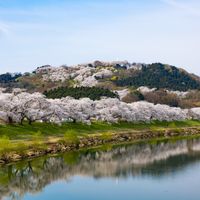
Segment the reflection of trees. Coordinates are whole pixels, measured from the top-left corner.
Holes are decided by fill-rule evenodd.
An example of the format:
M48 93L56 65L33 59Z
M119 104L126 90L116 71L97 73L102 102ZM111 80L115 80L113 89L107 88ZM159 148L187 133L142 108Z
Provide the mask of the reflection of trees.
M145 144L131 145L112 148L111 150L90 150L79 152L68 153L61 156L55 157L35 159L36 160L21 163L3 168L0 171L0 197L7 196L12 199L20 199L26 192L34 193L39 192L47 185L57 180L61 179L69 181L74 175L91 176L96 178L107 177L118 177L125 178L129 176L142 176L140 175L162 176L175 171L179 170L189 164L200 160L200 140L191 140L189 141L180 141L173 143L160 143L155 145Z

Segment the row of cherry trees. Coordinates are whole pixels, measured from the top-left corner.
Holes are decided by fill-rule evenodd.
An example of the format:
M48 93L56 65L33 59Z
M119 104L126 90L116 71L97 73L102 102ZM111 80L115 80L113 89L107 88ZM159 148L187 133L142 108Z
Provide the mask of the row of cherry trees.
M104 121L108 122L113 123L120 121L134 122L139 121L147 122L152 120L169 121L192 119L200 119L200 108L186 109L176 108L158 104L156 105L146 102L137 102L128 104L119 100L115 98L104 98L100 100L95 101L85 98L77 100L73 98L69 97L64 98L60 99L48 99L40 93L34 93L32 94L24 92L20 92L6 93L0 92L0 120L6 123L18 123L22 124L24 120L28 120L30 124L35 121L50 122L60 124L66 121L72 121L77 122L90 123L94 120Z

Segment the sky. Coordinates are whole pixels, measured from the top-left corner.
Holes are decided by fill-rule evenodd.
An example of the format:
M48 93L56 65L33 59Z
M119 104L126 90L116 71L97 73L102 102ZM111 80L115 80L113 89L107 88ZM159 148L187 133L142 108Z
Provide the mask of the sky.
M11 72L29 72L40 66L48 64L55 66L59 66L64 64L71 65L90 62L95 60L110 61L123 61L149 63L159 62L172 65L183 68L192 73L200 74L200 53L200 0L30 0L0 0L0 73Z

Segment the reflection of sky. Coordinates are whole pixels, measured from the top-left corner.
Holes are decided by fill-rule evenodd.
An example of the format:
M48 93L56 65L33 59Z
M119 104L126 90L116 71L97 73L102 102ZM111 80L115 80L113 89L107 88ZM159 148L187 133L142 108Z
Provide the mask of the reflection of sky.
M171 200L175 199L188 200L199 200L200 170L200 165L199 163L188 168L180 173L159 179L155 179L151 177L139 177L124 179L119 179L116 185L116 179L104 179L96 180L92 178L80 177L78 176L74 177L70 183L62 182L57 182L47 187L41 194L31 195L26 195L24 199L27 200L45 200L43 199L53 200L57 199L62 200L70 199L71 200L109 200L123 200L121 199L132 200L134 199L139 200Z
M125 0L41 0L28 1L26 0L0 0L0 72L11 71L27 71L32 70L36 67L45 64L59 65L64 64L74 64L98 59L103 60L127 60L135 62L162 62L184 67L193 72L199 73L198 66L199 62L198 51L200 47L200 42L199 38L200 32L199 20L200 16L200 4L199 0L192 0L188 1L184 0L143 0L139 1Z

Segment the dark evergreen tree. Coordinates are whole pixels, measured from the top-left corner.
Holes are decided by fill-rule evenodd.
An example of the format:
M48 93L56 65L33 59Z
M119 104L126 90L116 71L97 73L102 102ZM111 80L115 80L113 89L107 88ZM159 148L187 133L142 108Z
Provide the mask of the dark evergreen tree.
M107 97L116 98L119 96L110 90L96 87L78 87L74 88L70 87L59 87L59 88L51 90L44 92L44 94L47 98L51 98L55 99L56 98L60 98L68 96L74 97L75 99L79 99L85 97L87 97L93 100L98 100L103 96Z
M0 84L4 84L8 83L15 82L17 78L21 77L23 75L20 73L13 74L9 73L5 73L7 74L1 74L0 77Z

